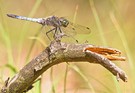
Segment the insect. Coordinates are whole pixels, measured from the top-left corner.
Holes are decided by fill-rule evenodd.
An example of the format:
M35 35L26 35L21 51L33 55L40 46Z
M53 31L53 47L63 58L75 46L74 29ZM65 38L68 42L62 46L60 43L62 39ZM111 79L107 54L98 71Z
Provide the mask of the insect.
M19 19L24 20L35 22L40 24L44 26L52 26L53 28L46 32L46 36L47 36L49 40L51 40L49 36L48 37L48 33L52 32L53 30L54 32L53 38L55 38L59 35L58 34L62 33L71 32L71 31L75 33L74 34L78 33L79 32L87 34L90 33L90 28L88 27L83 26L76 24L74 24L66 19L67 18L54 16L50 16L43 18L32 18L21 16L20 16L13 14L7 14L8 17ZM68 31L66 30L67 28L68 30ZM64 27L64 31L63 29Z

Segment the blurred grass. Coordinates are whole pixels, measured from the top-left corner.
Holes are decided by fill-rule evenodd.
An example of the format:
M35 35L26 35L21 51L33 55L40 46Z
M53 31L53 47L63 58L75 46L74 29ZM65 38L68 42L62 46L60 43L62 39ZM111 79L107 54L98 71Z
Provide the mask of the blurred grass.
M30 27L29 22L26 21L25 24L24 24L21 32L20 41L18 42L20 42L19 46L20 45L19 49L19 53L20 55L22 51L22 45L24 41L23 42L24 38L25 34L26 35L29 28ZM33 5L32 9L29 14L28 17L33 17L36 13L38 9L42 2L42 0L36 0L35 4ZM35 46L34 45L33 43L32 46L31 45L30 50L26 58L26 61L28 61L29 55L29 53L33 50L31 49ZM18 61L21 59L19 57L21 57L21 55L18 57ZM37 34L38 36L38 31Z
M103 44L103 45L107 46L107 42L104 34L103 35L104 32L102 28L102 27L99 17L97 13L97 11L95 7L94 2L93 0L88 0L90 1L90 5L92 10L92 12L94 16L96 23L99 33L101 40L101 41ZM116 92L118 93L122 93L120 88L117 82L116 83L116 78L112 77L113 79L113 83L114 83L116 87L114 88L116 88Z
M104 31L103 31L101 23L99 17L97 13L97 11L95 7L94 2L93 0L89 0L90 5L92 12L93 15L96 23L97 28L99 32L99 34L101 41L103 44L103 45L107 45L107 44L104 34L103 36Z
M88 89L90 90L90 93L95 93L95 91L92 85L93 84L90 84L88 79L79 68L75 65L70 65L70 67L76 71L82 78L88 85Z
M38 17L48 15L46 14L54 12L54 15L63 16L72 16L71 21L83 25L89 25L91 28L91 35L78 35L75 37L84 43L86 39L92 44L103 46L118 48L122 51L124 56L127 56L127 61L122 63L116 63L120 68L124 69L127 74L129 78L127 83L121 82L123 81L117 82L115 77L103 68L98 66L85 64L80 63L80 66L75 66L70 65L76 72L74 72L70 69L66 70L62 70L66 68L65 64L61 64L53 68L54 73L47 72L44 74L49 73L54 77L59 77L58 81L56 78L51 79L53 89L55 89L53 93L59 93L61 92L68 93L72 91L72 93L80 87L84 86L88 88L88 91L82 90L86 93L90 93L90 89L94 93L135 93L135 88L134 84L135 80L135 76L134 74L135 68L134 59L133 55L135 54L135 49L134 38L135 40L134 31L135 27L134 26L135 22L134 15L135 17L134 7L135 1L131 0L126 1L126 0L121 1L107 0L102 0L102 2L99 0L56 0L58 1L52 0L42 0L16 1L18 0L8 1L0 0L0 39L1 55L0 59L1 63L1 69L0 67L1 76L0 74L2 80L6 80L8 76L11 76L24 66L27 62L38 54L44 49L43 46L47 46L45 42L39 37L33 37L35 33L39 27L36 27L37 24L31 24L33 23L18 20L10 19L6 17L6 13L14 13L20 15L26 15L29 17ZM40 83L44 84L42 87L43 89L46 84L47 80L46 82L37 82L34 88L28 93L40 93ZM33 40L37 40L37 43L33 43L32 44ZM80 90L74 93L82 93ZM30 36L30 40L26 39ZM3 75L4 72L9 72ZM83 71L79 70L83 68ZM76 76L75 73L79 73ZM50 88L46 88L46 92L47 90ZM8 69L4 67L10 68ZM52 91L48 92L52 93ZM66 74L62 73L65 72Z
M133 61L134 63L131 52L129 48L129 45L126 38L124 33L122 32L124 32L121 27L119 23L118 22L118 21L115 16L114 13L110 13L110 18L112 19L112 23L113 22L118 33L122 42L127 55L127 59L128 59L131 72L131 74L133 77L133 82L135 82L135 77L133 72L135 71L134 65ZM133 87L133 91L135 91L135 87ZM133 84L132 86L134 86Z
M7 24L4 18L4 14L3 16L4 12L2 11L2 7L0 7L0 12L1 10L0 15L2 19L0 25L0 31L1 37L3 41L6 48L5 52L7 53L7 64L3 66L5 67L8 67L10 70L9 69L10 73L10 74L12 77L15 72L16 74L16 69L13 58L12 51L11 42L10 38L9 33L7 33L8 28L6 28ZM0 6L2 6L1 4Z

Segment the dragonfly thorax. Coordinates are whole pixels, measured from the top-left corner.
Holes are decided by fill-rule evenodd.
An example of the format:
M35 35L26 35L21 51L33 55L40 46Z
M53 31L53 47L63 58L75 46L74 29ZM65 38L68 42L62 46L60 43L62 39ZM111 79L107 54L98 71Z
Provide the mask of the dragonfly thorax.
M64 27L67 27L69 23L70 22L66 19L62 17L58 18L60 17L54 16L50 16L45 19L45 23L44 24L51 26L58 27L62 27L60 26Z

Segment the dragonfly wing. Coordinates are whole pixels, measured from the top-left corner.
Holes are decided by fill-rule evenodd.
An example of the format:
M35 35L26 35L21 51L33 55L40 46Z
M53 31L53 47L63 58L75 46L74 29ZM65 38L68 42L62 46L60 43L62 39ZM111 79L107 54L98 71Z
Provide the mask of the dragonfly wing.
M75 30L69 27L61 27L62 32L63 32L67 35L71 36L75 36L77 34Z
M77 24L73 24L75 23L70 22L68 26L67 27L67 28L71 28L73 30L78 34L90 34L91 30L89 27L84 26Z

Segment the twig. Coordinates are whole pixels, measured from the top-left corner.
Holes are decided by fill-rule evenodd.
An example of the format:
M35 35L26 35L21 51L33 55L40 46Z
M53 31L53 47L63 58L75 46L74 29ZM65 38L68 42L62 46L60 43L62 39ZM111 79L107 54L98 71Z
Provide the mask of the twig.
M103 66L108 70L114 75L116 76L118 80L121 79L124 81L127 81L127 76L123 70L122 70L109 60L113 60L113 59L121 61L126 59L122 57L120 57L120 51L117 50L112 48L106 48L95 46L88 44L73 44L61 43L57 41L53 41L50 45L50 46L45 49L44 51L31 61L25 66L10 80L6 84L6 88L4 88L6 92L1 91L1 93L21 93L24 91L26 91L41 74L54 65L64 62L86 62L95 63L99 64ZM1 90L3 90L2 88Z

